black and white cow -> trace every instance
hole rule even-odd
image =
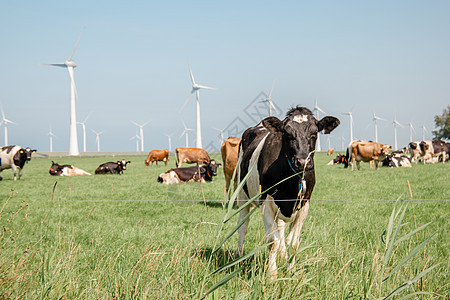
[[[184,168],[175,168],[169,170],[164,173],[160,174],[157,180],[164,184],[175,184],[183,182],[201,181],[204,182],[208,181],[213,182],[213,176],[217,176],[217,168],[222,164],[217,164],[214,159],[209,162],[205,162],[197,166],[188,167]]]
[[[301,229],[309,210],[309,201],[315,184],[314,155],[317,134],[322,131],[327,135],[341,123],[337,118],[329,116],[316,120],[311,111],[304,107],[295,107],[288,111],[286,118],[282,121],[275,117],[268,117],[255,126],[247,129],[243,134],[240,149],[240,181],[250,172],[250,173],[244,186],[239,195],[239,206],[243,206],[247,200],[257,195],[262,191],[260,198],[262,215],[266,233],[267,242],[271,243],[269,247],[269,257],[268,274],[272,280],[277,277],[276,262],[277,251],[283,257],[287,257],[284,232],[286,223],[292,221],[287,238],[288,245],[292,245],[292,254],[296,251],[299,245],[299,237]],[[236,256],[242,255],[244,248],[244,238],[248,228],[248,218],[239,229],[239,238]],[[247,205],[240,213],[238,224],[249,214],[250,205]],[[292,260],[292,264],[296,261]]]
[[[393,167],[412,167],[411,164],[410,157],[407,156],[403,154],[397,153],[391,153],[387,155],[386,156],[382,162],[382,166]]]
[[[23,168],[26,163],[31,160],[32,153],[36,152],[37,150],[33,150],[27,147],[25,149],[20,146],[16,145],[12,145],[10,146],[5,146],[0,148],[0,172],[6,169],[12,169],[14,176],[14,180],[18,179],[17,178],[17,168],[19,171],[19,180],[21,177]],[[2,177],[0,177],[0,180],[2,180]]]
[[[441,161],[442,161],[444,164],[447,159],[447,155],[449,154],[450,150],[450,143],[445,142],[445,141],[438,140],[435,140],[431,141],[422,141],[419,145],[422,153],[423,163],[429,163],[429,162],[433,163]]]
[[[348,160],[345,155],[338,154],[335,159],[331,160],[327,165],[332,165],[341,164],[348,165]]]
[[[91,175],[91,174],[79,168],[72,165],[60,165],[52,161],[52,165],[49,170],[49,174],[53,176],[74,176],[87,175]]]
[[[95,171],[95,174],[122,174],[124,169],[125,171],[126,169],[126,165],[131,163],[131,161],[121,160],[122,161],[113,162],[109,162],[101,164]]]

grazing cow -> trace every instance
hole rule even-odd
[[[95,171],[95,174],[122,174],[124,169],[125,171],[126,169],[126,165],[131,163],[131,161],[122,160],[122,161],[113,162],[109,162],[101,164]]]
[[[91,175],[91,174],[83,170],[72,165],[60,165],[52,161],[52,165],[49,170],[50,175],[57,176],[68,176],[87,175]]]
[[[241,141],[241,138],[234,137],[230,137],[224,141],[221,147],[221,153],[223,161],[223,169],[225,177],[226,183],[226,191],[228,192],[231,180],[238,160],[239,145]],[[237,175],[235,178],[235,184],[237,179]]]
[[[386,156],[382,162],[382,166],[395,167],[411,167],[411,163],[409,157],[405,155],[396,153],[391,153],[387,155]]]
[[[288,111],[286,118],[282,121],[275,117],[268,117],[255,126],[247,129],[243,134],[239,154],[242,158],[239,166],[241,182],[248,173],[247,179],[239,195],[239,207],[243,206],[247,200],[258,195],[262,191],[259,202],[263,202],[261,210],[266,232],[266,239],[269,244],[269,257],[268,274],[272,280],[277,277],[276,258],[278,252],[282,257],[287,258],[284,231],[286,222],[292,222],[287,239],[288,246],[292,243],[292,253],[295,253],[299,245],[299,237],[301,229],[309,210],[309,202],[315,183],[314,156],[317,134],[322,131],[327,135],[339,125],[340,121],[336,117],[327,116],[317,121],[311,111],[304,107],[295,107]],[[244,221],[250,209],[250,205],[246,205],[240,212],[238,223],[243,222],[239,230],[239,238],[236,256],[242,255],[244,248],[244,238],[248,228],[249,220]]]
[[[360,161],[367,162],[375,162],[376,169],[379,169],[379,162],[383,160],[385,156],[389,154],[389,151],[392,147],[386,144],[382,144],[377,142],[367,141],[363,141],[359,140],[357,141],[353,141],[349,146],[347,150],[346,157],[349,162],[351,166],[352,171],[355,160],[357,165],[358,170],[360,170]]]
[[[17,168],[19,171],[19,180],[21,177],[23,168],[26,163],[31,160],[32,153],[36,152],[37,150],[33,150],[27,147],[25,149],[17,145],[12,145],[10,146],[5,146],[0,148],[0,172],[6,169],[12,169],[14,177],[14,180],[17,180]],[[0,181],[3,179],[0,177]]]
[[[222,164],[217,164],[214,159],[206,163],[195,166],[184,168],[176,168],[168,170],[164,173],[160,174],[157,180],[164,184],[177,184],[183,182],[201,181],[204,182],[208,181],[211,182],[213,181],[213,176],[217,176],[217,168]]]
[[[175,149],[175,154],[177,167],[179,168],[181,167],[183,163],[194,163],[201,164],[205,162],[209,162],[210,158],[206,150],[205,150],[201,148],[189,148],[179,147]]]
[[[334,148],[330,148],[327,153],[328,156],[332,155],[334,152]]]
[[[167,165],[169,157],[169,153],[168,149],[164,149],[166,150],[154,150],[150,151],[148,156],[146,160],[145,161],[145,165],[149,167],[150,161],[153,167],[153,162],[156,162],[156,165],[158,165],[158,161],[162,161]]]
[[[345,155],[338,154],[335,159],[331,160],[327,165],[343,164],[345,164],[343,165],[348,164],[347,157],[346,159]]]
[[[422,141],[419,145],[422,153],[424,165],[428,162],[435,163],[435,161],[439,161],[440,156],[444,164],[447,158],[447,155],[450,151],[450,144],[443,141],[437,140],[439,141]]]

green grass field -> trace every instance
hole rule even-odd
[[[297,254],[295,268],[288,270],[282,259],[279,264],[279,280],[272,282],[267,279],[264,268],[268,256],[265,248],[245,260],[216,273],[210,274],[230,262],[237,244],[237,232],[213,255],[214,248],[236,225],[237,217],[222,225],[224,210],[224,178],[221,168],[214,183],[190,183],[164,187],[156,181],[157,175],[176,165],[172,156],[168,166],[144,167],[145,156],[35,158],[25,167],[21,181],[14,182],[11,170],[2,171],[0,223],[2,229],[0,237],[0,298],[46,299],[65,298],[111,299],[200,298],[216,284],[221,286],[209,294],[207,298],[274,299],[376,299],[385,297],[398,288],[403,289],[395,297],[412,294],[416,298],[446,299],[450,298],[449,221],[450,199],[450,164],[418,165],[408,168],[372,170],[364,163],[360,171],[351,171],[340,166],[326,166],[330,158],[319,152],[315,158],[317,179],[309,214],[301,236],[301,248]],[[123,175],[98,175],[74,177],[51,177],[48,172],[52,159],[61,164],[72,164],[92,173],[99,164],[123,158],[132,162]],[[386,263],[382,262],[388,247],[383,241],[394,206],[398,212],[402,204],[407,205],[401,227],[394,224],[392,232],[398,231],[397,239],[429,222],[429,226],[394,245]],[[257,211],[252,217],[245,243],[246,254],[264,244],[264,227]],[[430,237],[410,260],[403,264],[401,260]],[[393,275],[382,281],[394,269]],[[394,220],[402,218],[399,212]],[[402,285],[411,279],[411,285]],[[412,192],[411,200],[408,181]]]

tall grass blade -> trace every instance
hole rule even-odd
[[[201,298],[201,299],[205,299],[206,297],[217,289],[224,284],[233,278],[242,271],[245,266],[246,265],[244,265],[239,268],[225,277],[220,280],[207,291]]]
[[[392,252],[396,237],[401,226],[400,226],[403,220],[408,205],[405,205],[405,206],[399,219],[397,225],[393,234],[392,238],[389,237],[389,241],[388,248],[383,258],[383,264],[387,264],[388,261]],[[390,227],[391,225],[391,221],[389,225]],[[399,213],[401,209],[400,207],[399,211]],[[392,231],[392,227],[390,230]],[[389,235],[389,231],[388,229],[388,233]]]
[[[222,246],[225,242],[229,240],[231,236],[235,233],[250,216],[260,207],[256,206],[255,206],[237,225],[226,237],[215,249],[212,253],[213,256]]]
[[[398,264],[383,280],[382,282],[384,282],[393,274],[398,270],[415,255],[421,250],[424,248],[424,247],[429,241],[436,233],[432,235],[422,243],[414,249],[401,261]]]
[[[385,300],[386,300],[392,297],[396,294],[402,291],[407,288],[414,283],[420,279],[435,268],[440,264],[437,264],[423,271],[416,276],[412,279],[404,283],[393,291],[387,296],[384,298],[382,299]],[[408,296],[412,295],[414,294],[411,294],[404,297],[404,298]]]
[[[404,236],[397,240],[394,245],[396,245],[403,241],[407,239],[416,233],[424,229],[429,226],[429,225],[434,222],[430,222],[418,228]]]
[[[222,271],[235,265],[243,261],[252,256],[259,251],[264,249],[273,243],[273,242],[265,244],[264,245],[257,248],[253,250],[247,254],[243,256],[242,256],[235,260],[230,262],[216,270],[207,276],[210,276]]]
[[[389,219],[387,230],[386,243],[386,250],[388,246],[390,241],[390,237],[392,233],[394,224],[395,212],[395,205],[396,207],[395,203],[391,214],[391,215]]]

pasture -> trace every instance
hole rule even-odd
[[[448,299],[450,295],[449,229],[450,195],[450,164],[415,165],[411,168],[382,168],[377,171],[362,163],[361,171],[351,171],[340,166],[326,166],[330,158],[324,152],[315,155],[316,183],[307,220],[303,228],[295,267],[289,270],[280,259],[278,280],[271,282],[266,278],[264,267],[268,251],[263,247],[253,255],[233,266],[217,270],[232,261],[237,244],[237,232],[214,254],[214,249],[236,225],[237,216],[228,222],[222,223],[225,212],[224,178],[222,168],[213,183],[192,183],[164,186],[155,181],[159,174],[175,166],[174,157],[170,156],[169,165],[144,167],[145,156],[35,158],[25,167],[21,181],[14,182],[11,170],[2,171],[0,223],[2,229],[0,237],[0,297],[34,299],[38,298],[137,299],[173,298],[182,299],[200,298],[212,288],[219,285],[206,298],[275,299],[369,299],[384,298],[410,280],[411,284],[395,296],[414,293],[415,297],[427,299]],[[61,164],[72,164],[93,174],[96,167],[103,162],[119,160],[123,158],[132,161],[123,175],[98,175],[74,177],[51,177],[48,172],[52,160]],[[393,209],[397,212],[407,204],[401,227],[394,224],[393,232],[398,232],[397,239],[431,221],[429,226],[393,246],[389,261],[384,262],[386,234]],[[251,219],[245,245],[245,254],[265,244],[262,220],[257,210]],[[429,238],[428,242],[408,261],[402,265],[402,259]],[[394,275],[383,281],[392,270]],[[221,163],[220,155],[212,156]],[[407,181],[411,187],[411,199]],[[400,212],[395,219],[401,218]]]

